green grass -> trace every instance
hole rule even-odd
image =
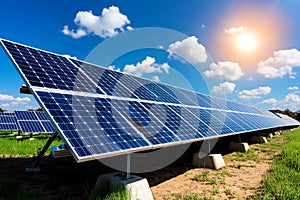
[[[35,140],[31,141],[28,139],[24,139],[23,141],[17,140],[15,138],[9,138],[11,137],[5,138],[0,138],[0,158],[4,158],[23,157],[32,157],[37,155],[39,149],[43,148],[47,140],[47,136],[45,136],[41,135],[41,136],[35,138]],[[56,139],[52,144],[53,146],[57,146],[61,144],[62,142],[63,141]],[[51,149],[50,147],[46,153],[46,156],[50,154]]]
[[[252,160],[256,162],[260,162],[260,160],[259,156],[255,151],[254,149],[250,149],[246,152],[235,152],[230,156],[230,160],[233,161],[233,160],[236,161],[245,162],[249,160]]]
[[[173,200],[211,200],[215,199],[211,196],[206,196],[206,194],[199,196],[201,195],[193,193],[187,194],[175,193],[177,194],[173,194]]]
[[[281,146],[281,153],[277,156],[275,158],[270,170],[270,173],[265,176],[262,182],[262,193],[255,196],[253,199],[283,199],[287,200],[292,199],[300,199],[300,129],[290,132],[286,132],[284,135],[286,141],[284,145]]]
[[[109,179],[103,179],[96,188],[92,189],[92,190],[88,195],[90,200],[130,200],[130,194],[128,190],[123,186],[124,187],[119,187],[113,190],[111,188]]]
[[[231,189],[227,188],[228,189],[225,189],[224,193],[228,196],[232,195],[232,193]]]

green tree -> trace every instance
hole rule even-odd
[[[0,108],[0,112],[5,112],[8,111],[3,109],[1,108]]]

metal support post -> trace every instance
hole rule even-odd
[[[39,167],[38,166],[39,163],[41,159],[44,155],[47,150],[50,146],[56,137],[57,137],[58,133],[56,130],[51,136],[46,143],[43,148],[34,161],[31,166],[26,168],[26,171],[29,172],[36,171],[40,171]]]

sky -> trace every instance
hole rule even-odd
[[[24,1],[14,0],[0,2],[0,38],[9,40],[44,50],[74,57],[117,70],[165,83],[195,91],[258,107],[262,109],[289,109],[295,111],[300,110],[300,20],[300,1],[292,0],[288,1],[256,0],[249,1],[241,0],[198,0],[184,1],[166,0],[162,1],[154,0],[129,0],[125,1],[117,0],[58,0],[45,1],[29,0]],[[34,109],[40,107],[32,95],[19,94],[19,89],[24,83],[14,66],[2,48],[0,52],[0,108],[11,111],[18,110]],[[155,38],[158,34],[152,34],[162,27],[168,34],[160,39]],[[143,40],[153,40],[153,48],[142,48]],[[109,63],[102,61],[116,53],[120,54]],[[124,45],[132,50],[122,52]],[[135,38],[140,32],[144,35]]]

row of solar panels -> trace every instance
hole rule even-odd
[[[47,113],[56,128],[75,157],[77,161],[83,161],[150,149],[163,147],[253,131],[290,126],[298,126],[299,122],[288,117],[284,119],[270,112],[260,110],[254,107],[232,102],[145,79],[131,75],[118,72],[84,62],[65,58],[65,57],[1,39],[2,43],[27,85],[31,90],[37,100]]]
[[[1,40],[7,49],[24,76],[31,86],[54,89],[73,91],[112,96],[123,98],[128,98],[158,102],[180,104],[210,108],[215,108],[242,112],[262,114],[261,111],[254,107],[224,100],[219,98],[213,97],[179,88],[174,87],[170,85],[159,83],[139,77],[134,76],[111,70],[76,60],[70,60],[64,57],[42,51],[7,41]]]
[[[48,119],[44,112],[26,111],[15,111],[11,113],[4,112],[0,114],[0,130],[20,130],[24,133],[41,132],[39,133],[46,132],[51,132],[55,131],[51,123]]]

